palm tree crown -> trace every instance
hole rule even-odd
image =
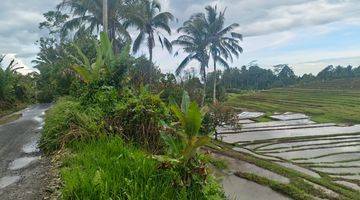
[[[176,74],[179,75],[190,62],[194,60],[200,63],[200,72],[202,76],[204,83],[204,89],[206,86],[206,68],[208,67],[209,59],[209,55],[207,37],[205,33],[204,25],[202,21],[198,19],[197,15],[193,15],[190,19],[185,22],[182,27],[178,29],[178,33],[183,33],[177,39],[172,42],[172,44],[181,46],[183,50],[187,55],[183,61],[180,64],[176,70]],[[205,89],[204,90],[203,103],[205,99]],[[177,51],[176,55],[179,53]]]
[[[134,42],[133,47],[133,52],[136,53],[139,49],[142,43],[146,38],[147,42],[147,46],[149,51],[149,55],[150,61],[152,61],[153,55],[153,50],[155,46],[155,37],[157,37],[162,47],[166,47],[170,53],[172,49],[172,46],[168,39],[164,35],[161,31],[162,30],[171,35],[171,29],[169,23],[174,19],[173,15],[169,12],[161,12],[161,6],[159,2],[155,0],[142,0],[141,3],[133,8],[133,12],[129,12],[128,19],[125,23],[127,27],[128,26],[132,26],[136,27],[139,31],[139,33]]]
[[[102,7],[103,1],[101,0],[64,0],[56,7],[59,9],[69,9],[70,13],[72,13],[73,17],[65,23],[62,29],[63,35],[68,35],[68,33],[72,31],[85,30],[90,33],[97,32],[101,31],[100,27],[103,25],[103,11]],[[124,20],[126,14],[127,6],[131,5],[134,1],[124,0],[108,0],[108,8],[109,36],[111,40],[115,42],[120,39],[130,40],[131,39],[129,34],[122,24],[122,20]]]
[[[214,103],[216,100],[216,95],[217,63],[218,63],[226,68],[229,68],[229,63],[228,65],[227,60],[233,61],[233,54],[237,57],[244,51],[239,44],[242,39],[242,35],[233,31],[238,27],[238,24],[234,23],[228,26],[225,26],[225,10],[221,12],[218,12],[217,7],[208,6],[204,9],[206,9],[206,13],[201,13],[197,15],[199,19],[205,27],[207,37],[208,41],[209,49],[210,54],[214,63],[214,74],[215,72],[214,80],[213,97]]]
[[[210,56],[214,62],[214,72],[217,72],[217,62],[227,68],[229,67],[227,60],[233,61],[233,56],[234,54],[237,58],[243,51],[239,44],[242,39],[242,35],[233,31],[239,25],[235,23],[225,27],[225,10],[219,13],[216,7],[206,6],[206,13],[198,13],[194,15],[187,21],[184,24],[179,30],[179,32],[185,33],[172,43],[182,46],[184,51],[188,54],[187,56],[177,68],[176,73],[179,74],[191,60],[196,60],[200,62],[201,66],[201,71],[203,74],[208,65]],[[216,102],[216,80],[214,80],[214,87],[213,98]],[[206,74],[202,76],[206,78]]]

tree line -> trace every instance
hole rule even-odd
[[[316,75],[310,74],[305,74],[301,76],[297,76],[289,65],[285,64],[277,65],[272,68],[274,69],[264,69],[255,64],[251,64],[250,66],[243,66],[240,68],[228,68],[222,71],[218,71],[219,82],[219,86],[220,90],[224,90],[228,92],[237,92],[241,90],[260,90],[273,88],[280,87],[285,87],[300,84],[308,83],[316,81],[329,81],[337,79],[349,79],[353,78],[360,77],[360,66],[358,67],[347,66],[347,67],[340,66],[336,66],[331,65],[325,68]],[[209,74],[212,76],[213,72]],[[211,80],[215,78],[211,78]]]

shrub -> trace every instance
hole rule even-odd
[[[84,89],[84,93],[80,98],[82,106],[86,107],[87,106],[97,107],[103,111],[103,113],[110,115],[114,110],[119,99],[117,90],[112,86],[98,86],[94,84],[90,84],[90,85],[85,88],[87,89]]]
[[[57,150],[63,147],[67,144],[72,141],[79,140],[85,140],[91,138],[95,138],[102,134],[104,129],[104,123],[102,119],[103,113],[99,108],[95,108],[91,107],[85,108],[82,107],[79,102],[73,100],[68,98],[63,98],[57,101],[57,104],[46,113],[46,117],[44,131],[42,137],[40,141],[40,146],[45,152],[49,153],[53,151]]]
[[[224,105],[223,103],[217,102],[215,103],[209,104],[208,109],[208,111],[204,118],[204,122],[202,126],[201,132],[210,133],[216,134],[215,135],[215,139],[217,139],[217,133],[216,128],[218,127],[222,127],[226,125],[229,125],[240,129],[240,125],[238,123],[239,119],[237,113],[232,107]]]
[[[63,199],[92,199],[97,200],[106,199],[126,199],[149,200],[188,199],[195,199],[199,200],[212,199],[222,199],[221,187],[212,179],[209,179],[208,184],[203,189],[193,188],[187,188],[178,184],[180,179],[179,172],[169,169],[164,169],[159,167],[159,163],[144,153],[130,146],[123,143],[121,139],[117,137],[106,138],[86,143],[78,142],[73,144],[72,147],[76,154],[75,156],[68,157],[64,163],[64,167],[61,173],[64,181],[64,186],[62,190]]]
[[[180,181],[176,183],[186,188],[187,191],[202,191],[208,187],[208,182],[212,180],[212,176],[208,174],[206,167],[208,160],[198,153],[199,149],[210,142],[210,137],[206,134],[201,134],[200,130],[205,114],[205,109],[200,109],[198,105],[194,102],[191,102],[187,92],[184,92],[181,108],[175,104],[171,104],[171,109],[176,118],[178,120],[167,127],[167,132],[162,134],[162,138],[167,146],[167,155],[154,156],[154,158],[160,161],[164,169],[171,169],[179,173]],[[218,195],[222,192],[214,192]],[[201,199],[201,196],[194,199]],[[221,195],[217,197],[221,198]]]
[[[146,88],[142,88],[139,92],[135,92],[128,90],[123,92],[122,101],[117,104],[113,115],[108,120],[109,125],[111,130],[121,134],[127,141],[132,141],[140,145],[144,148],[153,152],[159,152],[162,150],[162,146],[160,136],[160,132],[162,128],[161,121],[167,121],[170,117],[168,108],[158,95],[151,94]]]

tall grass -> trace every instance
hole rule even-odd
[[[46,153],[52,152],[59,149],[63,147],[68,143],[75,140],[81,140],[83,141],[90,138],[94,138],[98,137],[103,134],[104,125],[103,116],[103,112],[99,108],[95,107],[91,107],[85,108],[80,105],[80,103],[70,98],[61,98],[56,104],[53,108],[52,108],[46,113],[46,117],[44,131],[42,137],[40,141],[40,146]]]
[[[67,158],[64,163],[64,168],[61,173],[64,183],[63,191],[63,199],[87,199],[91,200],[106,199],[129,199],[146,200],[199,199],[223,199],[223,195],[219,186],[211,177],[206,187],[202,189],[186,187],[181,181],[180,175],[176,171],[168,169],[161,168],[158,162],[143,152],[133,147],[124,144],[120,138],[116,137],[109,137],[85,143],[83,142],[76,142],[71,145],[75,155]]]

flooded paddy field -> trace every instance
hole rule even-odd
[[[300,179],[295,181],[290,177],[291,182],[289,184],[298,187],[311,187],[315,190],[319,190],[323,191],[322,195],[314,197],[313,199],[341,199],[348,195],[353,199],[360,199],[360,125],[339,125],[332,123],[317,123],[313,121],[307,115],[300,113],[290,113],[278,114],[271,116],[274,121],[264,122],[256,122],[256,117],[259,112],[252,114],[248,111],[245,116],[251,116],[247,119],[254,122],[243,124],[239,129],[228,127],[222,133],[220,129],[220,137],[224,143],[232,146],[231,150],[251,156],[256,158],[256,161],[251,160],[252,163],[257,163],[258,166],[280,172],[290,170]],[[262,180],[258,176],[269,179],[266,183],[272,185],[273,177],[264,175],[265,174],[242,172],[239,170],[242,178],[255,181]],[[353,197],[343,189],[355,192]],[[264,161],[269,162],[264,165]],[[282,175],[286,176],[286,172]]]

